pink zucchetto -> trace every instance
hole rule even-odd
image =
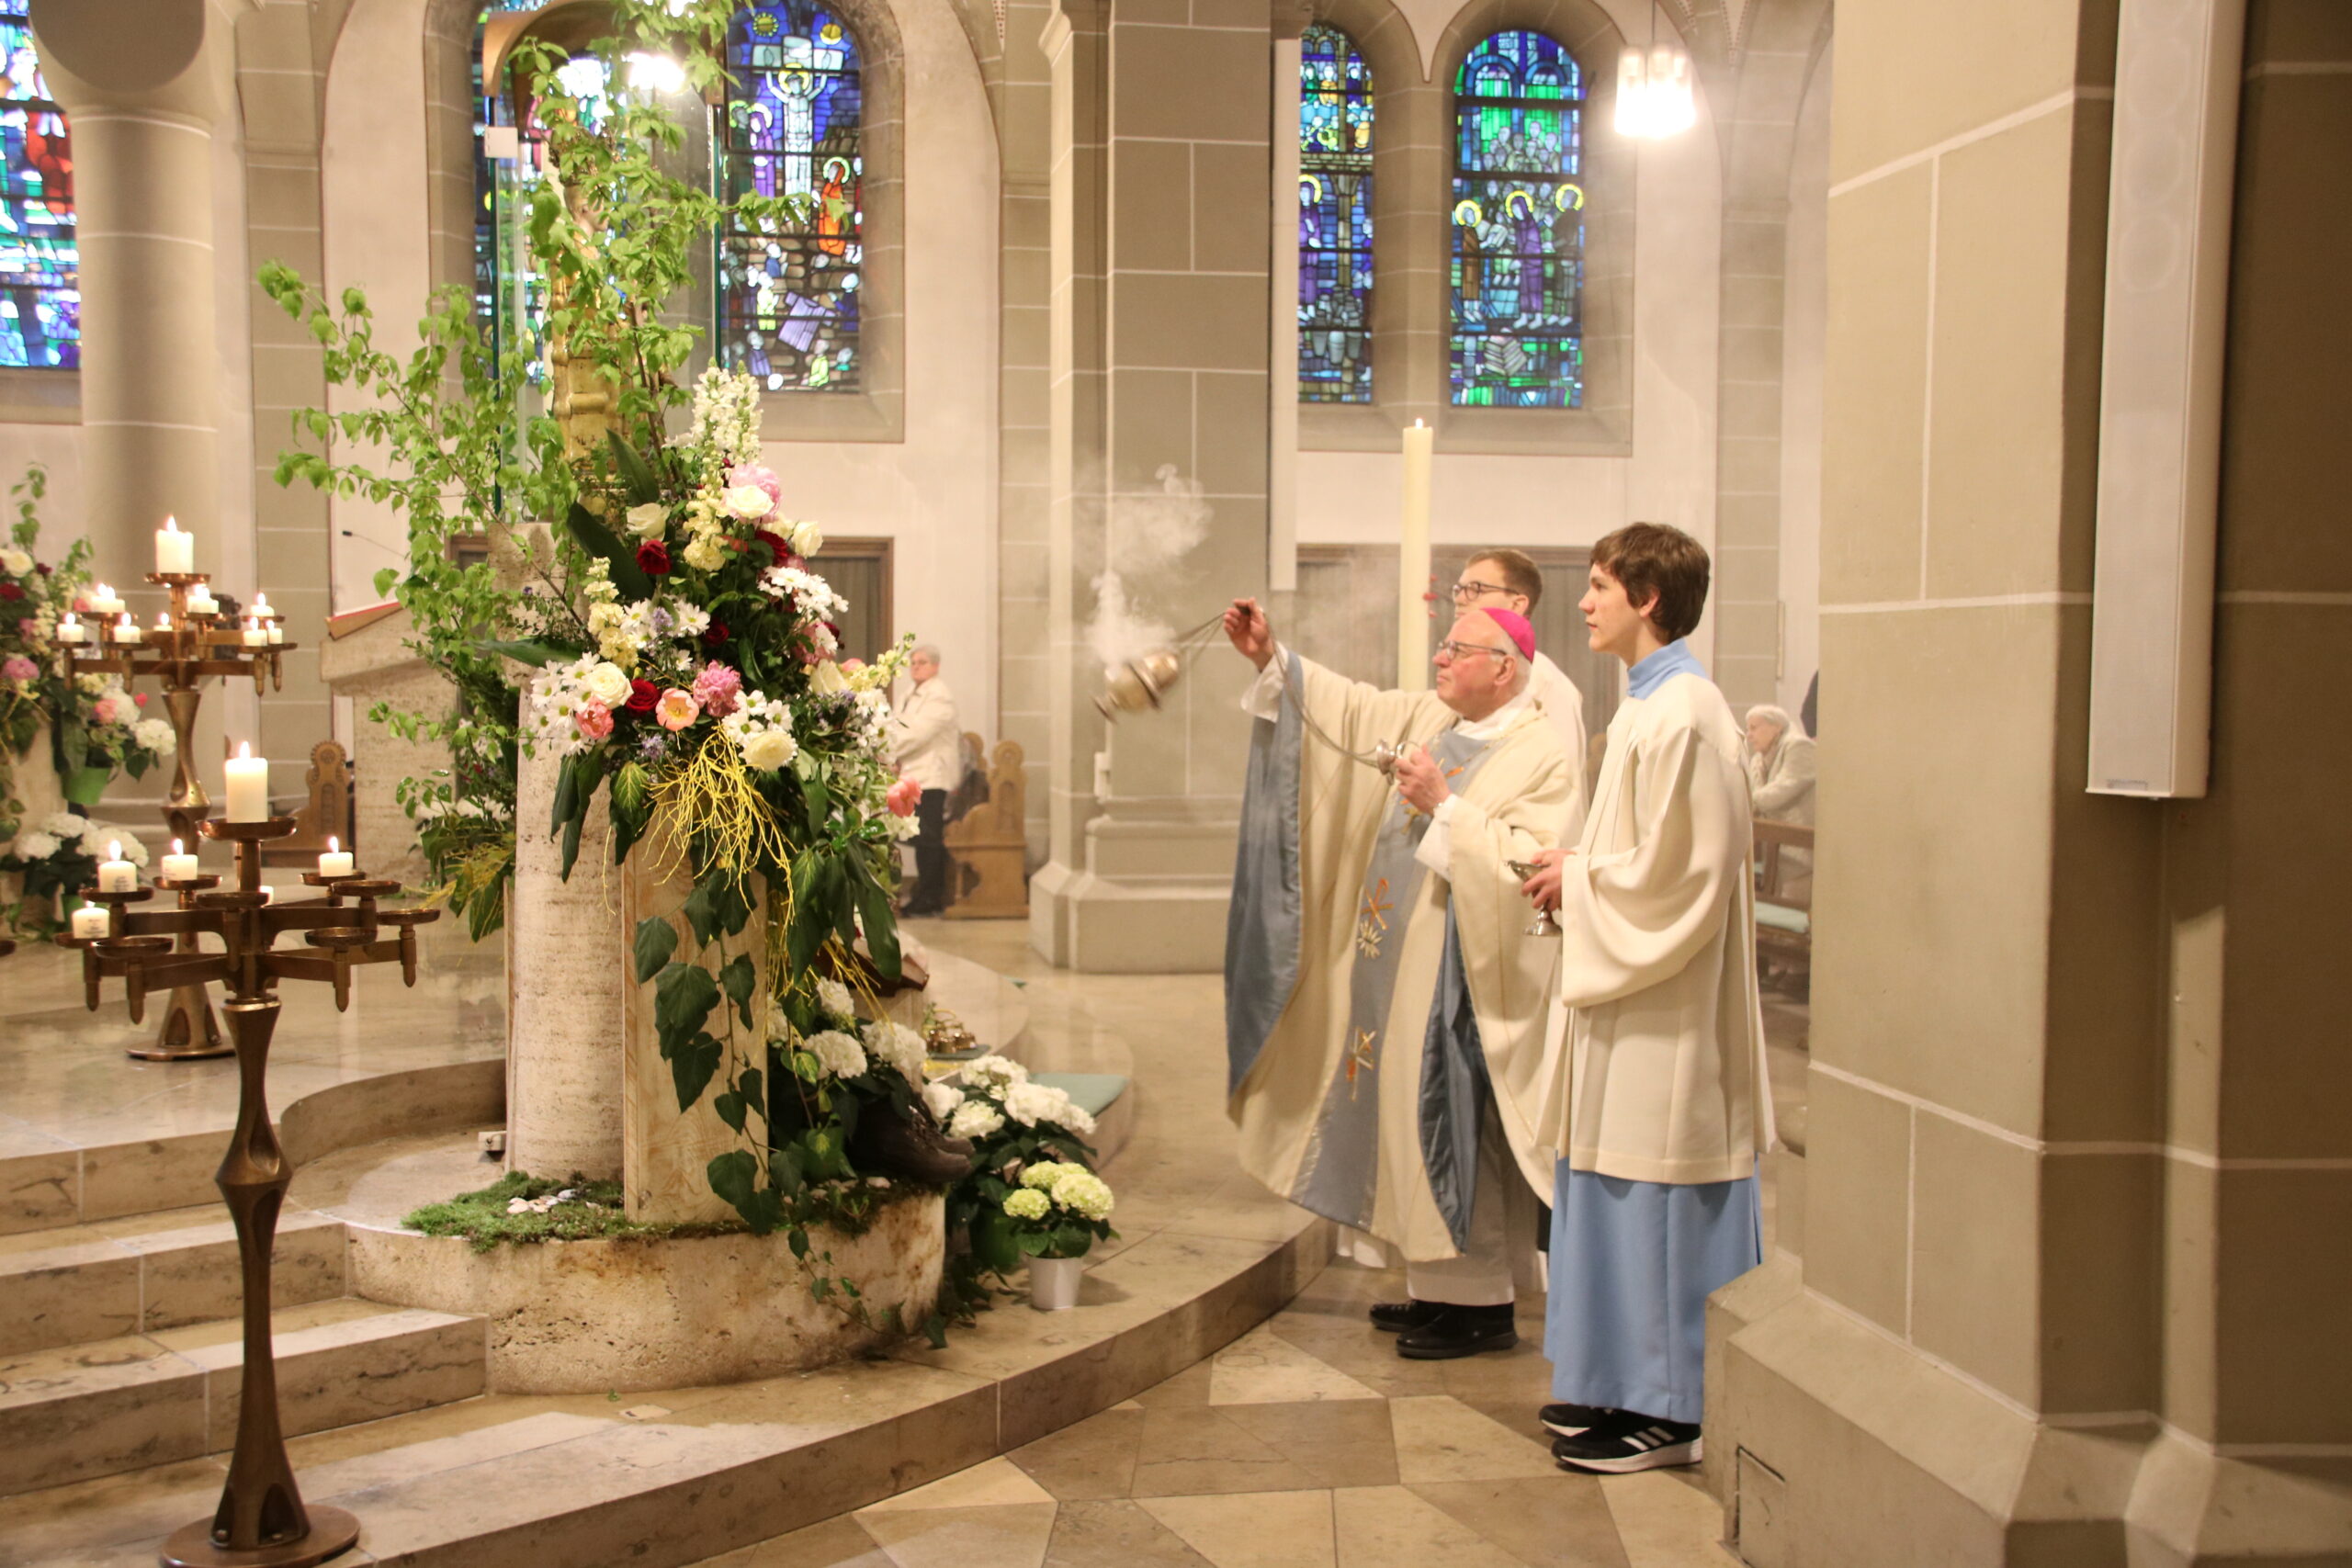
[[[1524,616],[1507,609],[1482,606],[1481,610],[1504,631],[1521,659],[1532,661],[1535,652],[1535,639],[1532,625]]]

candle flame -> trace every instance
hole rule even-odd
[[[174,855],[184,853],[183,841],[175,837],[172,841]]]
[[[157,629],[162,630],[169,630],[171,624],[168,611],[158,614]]]
[[[126,610],[121,615],[119,621],[119,626],[129,630],[135,626],[130,613]]]
[[[120,840],[111,840],[109,844],[109,860],[118,861],[122,859]]]
[[[333,853],[338,851],[338,841],[335,836],[330,835],[328,841],[328,852]]]
[[[167,515],[164,528],[164,532],[179,533],[175,516]]]
[[[240,760],[247,760],[251,758],[250,741],[240,741],[238,756]]]
[[[102,581],[97,584],[94,597],[102,600],[112,596],[111,588],[106,583]]]

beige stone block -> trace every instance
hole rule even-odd
[[[241,20],[236,29],[236,59],[241,77],[256,72],[277,75],[288,73],[310,74],[313,69],[313,49],[310,16],[301,8],[287,6],[264,6]]]
[[[206,1400],[202,1375],[151,1339],[132,1337],[0,1358],[0,1495],[9,1495],[195,1457],[206,1450]]]
[[[2075,153],[2074,116],[2054,113],[1959,149],[1940,160],[1926,591],[1930,598],[2034,592],[2088,588],[2091,483],[2096,479],[2096,294],[2069,296],[2077,243],[2098,244],[2097,232],[2079,236],[2071,222],[2077,181],[2096,175],[2104,192],[2104,167],[2085,170]],[[2093,348],[2087,364],[2075,352],[2087,328]]]
[[[479,1395],[484,1389],[483,1328],[481,1320],[430,1312],[390,1310],[345,1298],[272,1314],[281,1419],[288,1436],[353,1425]],[[239,1323],[224,1322],[164,1332],[152,1337],[202,1371],[208,1384],[208,1450],[219,1452],[233,1446],[240,1406],[243,1350]]]
[[[1771,546],[1743,546],[1719,545],[1713,555],[1713,574],[1712,596],[1718,604],[1776,603],[1779,590],[1779,551]]]
[[[1815,1071],[1808,1078],[1808,1126],[1804,1221],[1806,1283],[1898,1336],[1906,1330],[1909,1263],[1909,1179],[1913,1111],[1901,1102]]]
[[[2215,1278],[2217,1295],[2217,1442],[2340,1444],[2352,1442],[2352,1365],[2343,1354],[2343,1303],[2352,1288],[2352,1252],[2343,1242],[2352,1232],[2352,1171],[2295,1169],[2225,1169],[2220,1176]]]
[[[169,1231],[149,1232],[123,1238],[125,1245],[137,1248],[141,1268],[142,1298],[141,1329],[151,1332],[236,1316],[242,1310],[243,1294],[233,1224],[221,1220]],[[271,1300],[275,1306],[293,1306],[341,1296],[345,1287],[344,1228],[341,1222],[317,1214],[289,1213],[281,1218],[272,1247]]]
[[[1156,488],[1154,477],[1163,466],[1172,466],[1178,475],[1189,480],[1194,477],[1197,445],[1193,424],[1194,405],[1193,375],[1184,371],[1122,368],[1111,378],[1109,415],[1111,442],[1109,457],[1114,483],[1139,493]]]
[[[184,126],[125,118],[77,119],[73,131],[74,152],[84,170],[104,166],[115,176],[107,181],[79,181],[74,191],[78,221],[84,232],[84,265],[90,266],[92,236],[125,234],[167,235],[214,242],[210,190],[211,145],[209,136],[190,135]]]
[[[10,1144],[30,1145],[24,1153],[12,1151],[0,1158],[0,1235],[69,1224],[79,1216],[80,1157],[78,1151],[57,1145],[28,1133],[21,1139],[9,1139]]]
[[[1744,604],[1728,602],[1719,597],[1714,607],[1718,660],[1748,656],[1769,661],[1775,653],[1779,607],[1774,600]]]
[[[1776,377],[1769,380],[1745,383],[1725,379],[1719,391],[1719,424],[1724,434],[1742,436],[1776,436],[1781,429],[1781,391]]]
[[[2041,1376],[2037,1408],[2061,1412],[2106,1412],[2153,1408],[2158,1392],[2159,1325],[2157,1314],[2150,1310],[2160,1279],[2162,1157],[2152,1153],[2051,1156],[2041,1161]]]
[[[1721,372],[1726,381],[1779,386],[1782,371],[1783,331],[1777,325],[1726,325],[1721,330]],[[1731,434],[1773,434],[1766,432],[1744,430]]]
[[[1767,437],[1723,439],[1718,447],[1718,481],[1722,496],[1767,494],[1777,501],[1781,480],[1781,438],[1777,432]]]
[[[1192,147],[1193,265],[1208,272],[1261,272],[1268,266],[1267,239],[1263,226],[1243,220],[1240,215],[1263,210],[1271,198],[1269,162],[1263,146],[1199,142]]]
[[[1976,7],[1893,6],[1839,15],[1830,178],[1841,182],[2052,98],[2078,83],[2111,80],[2114,0],[1992,0]]]
[[[74,1227],[24,1235],[19,1246],[0,1243],[0,1354],[10,1354],[133,1334],[139,1329],[139,1258],[94,1233]]]
[[[1114,268],[1182,271],[1195,265],[1192,250],[1193,232],[1192,146],[1182,142],[1121,140],[1113,145],[1110,161],[1111,262]]]
[[[1178,140],[1200,138],[1228,141],[1269,123],[1271,52],[1264,34],[1153,26],[1126,26],[1114,20],[1111,34],[1110,130],[1113,140],[1133,137]],[[1170,90],[1181,82],[1183,91]]]
[[[219,1133],[206,1133],[119,1144],[111,1143],[86,1148],[82,1156],[82,1218],[88,1220],[211,1202],[219,1196],[211,1180],[227,1140]]]
[[[2221,1240],[2218,1229],[2221,1175],[2216,1167],[2170,1156],[2163,1161],[2161,1226],[2163,1250],[2160,1384],[2165,1418],[2175,1427],[2207,1443],[2216,1440],[2217,1391],[2215,1383],[2219,1297],[2216,1269]]]
[[[2266,75],[2247,84],[2239,151],[2237,210],[2230,264],[2231,371],[2225,402],[2220,573],[2225,589],[2343,592],[2352,588],[2352,542],[2338,529],[2311,526],[2352,486],[2352,445],[2343,441],[2339,367],[2352,353],[2352,315],[2334,307],[2339,283],[2325,259],[2352,248],[2352,208],[2340,199],[2341,172],[2311,150],[2352,142],[2352,75]],[[2256,14],[2274,17],[2289,58],[2331,47],[2320,24],[2288,20],[2325,7],[2263,7]]]
[[[252,225],[261,229],[315,228],[320,226],[321,209],[318,176],[314,171],[250,164],[246,169],[247,219]]]
[[[1109,351],[1116,367],[1264,371],[1268,358],[1268,284],[1264,276],[1177,275],[1119,275],[1114,281],[1109,308]]]
[[[1785,319],[1785,285],[1778,276],[1729,276],[1723,279],[1721,319],[1725,325],[1775,326]],[[1598,286],[1601,275],[1596,269],[1589,271],[1586,301],[1587,321],[1596,328],[1605,320],[1598,307],[1606,296]],[[1622,310],[1606,320],[1624,320]],[[1920,252],[1924,258],[1924,239]]]
[[[2017,606],[1825,616],[1822,662],[1842,714],[1819,787],[1823,844],[1816,869],[1814,1058],[2030,1135],[2041,1127],[2043,1046],[2048,1012],[2048,922],[2053,781],[2046,738],[2052,728],[2060,613],[2054,606]]]
[[[1043,197],[1023,194],[1008,189],[1000,200],[1000,224],[1003,245],[1009,249],[1045,248],[1049,244],[1051,210],[1049,200]]]
[[[1231,497],[1248,497],[1261,501],[1268,488],[1269,378],[1258,373],[1202,373],[1195,377],[1198,479],[1222,513]]]
[[[1824,604],[1913,598],[1919,593],[1919,528],[1927,360],[1929,176],[1925,169],[1899,173],[1831,201],[1829,222],[1830,299],[1826,344],[1827,401],[1823,441],[1822,596]]]
[[[2267,0],[2251,10],[2245,54],[2248,63],[2284,62],[2352,62],[2352,15],[2330,0]]]
[[[1777,548],[1780,531],[1780,498],[1776,492],[1721,496],[1717,503],[1717,529],[1719,541],[1739,546]]]
[[[1266,0],[1192,0],[1190,21],[1196,28],[1265,28],[1269,24],[1270,7]]]
[[[2039,1312],[2050,1251],[2041,1218],[2043,1197],[2040,1159],[2030,1149],[1936,1114],[1924,1112],[1915,1121],[1911,1339],[1922,1348],[2029,1406],[2038,1405],[2040,1393]],[[1816,1253],[1826,1238],[1812,1232]],[[1826,1145],[1811,1157],[1824,1158]]]

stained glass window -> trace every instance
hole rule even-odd
[[[48,96],[32,40],[25,0],[0,0],[0,51],[5,51],[5,73],[0,75],[0,366],[59,368],[78,367],[78,258],[73,196],[70,133],[65,114]]]
[[[482,319],[497,323],[502,276],[508,269],[503,259],[509,253],[511,242],[502,242],[499,222],[500,165],[491,155],[485,138],[489,127],[513,125],[511,110],[503,93],[488,90],[481,75],[482,36],[491,15],[534,7],[541,0],[489,0],[476,14],[469,63],[474,94],[475,288],[477,312]]]
[[[808,221],[763,231],[731,226],[718,236],[718,353],[723,364],[751,372],[767,390],[856,391],[861,379],[862,179],[860,62],[856,42],[841,17],[816,0],[758,0],[737,10],[729,31],[727,66],[730,78],[715,153],[721,197],[802,195],[814,198]]]
[[[1528,30],[1491,34],[1470,51],[1455,80],[1457,134],[1453,197],[1451,397],[1457,406],[1577,407],[1583,389],[1580,305],[1584,247],[1580,72],[1566,50],[1549,38]]]
[[[1369,403],[1372,398],[1369,321],[1373,283],[1372,218],[1374,105],[1372,72],[1350,37],[1327,24],[1308,26],[1302,38],[1299,186],[1299,400],[1309,402]]]

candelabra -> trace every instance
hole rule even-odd
[[[359,1523],[347,1510],[303,1505],[287,1454],[278,1410],[270,1321],[272,1251],[276,1224],[292,1173],[270,1120],[265,1091],[266,1059],[281,1006],[274,988],[281,978],[329,982],[339,1010],[347,1009],[354,967],[398,961],[406,984],[415,984],[418,927],[437,918],[438,910],[379,908],[379,898],[399,892],[401,883],[351,874],[304,874],[304,883],[324,889],[323,897],[278,904],[262,886],[261,843],[296,831],[292,818],[223,822],[198,818],[197,832],[234,845],[234,886],[223,888],[219,874],[158,879],[154,887],[84,894],[107,911],[107,932],[60,939],[82,950],[86,1005],[96,1010],[103,978],[123,978],[131,1020],[139,1022],[151,991],[184,992],[220,981],[228,991],[223,1006],[241,1077],[237,1123],[216,1179],[235,1225],[243,1279],[243,1361],[237,1440],[217,1515],[172,1534],[160,1558],[167,1568],[310,1568],[355,1544]],[[178,896],[178,908],[153,912],[135,909],[160,890]],[[301,931],[309,950],[274,947],[278,934]],[[193,940],[200,932],[219,937],[224,951],[202,952]]]
[[[189,612],[191,591],[209,583],[209,573],[148,573],[146,581],[167,588],[172,600],[167,620],[153,628],[138,628],[101,620],[83,624],[82,633],[94,640],[62,643],[68,678],[86,673],[157,676],[175,739],[175,777],[164,813],[170,837],[192,845],[212,805],[195,769],[193,739],[203,680],[251,673],[256,694],[282,687],[282,655],[298,645],[283,641],[283,615],[264,606],[248,612],[242,627],[226,611]],[[128,1048],[132,1057],[159,1061],[192,1060],[232,1055],[201,984],[175,987],[153,1043]],[[198,951],[192,931],[184,935],[177,952],[187,954]],[[184,895],[182,908],[194,908]]]

